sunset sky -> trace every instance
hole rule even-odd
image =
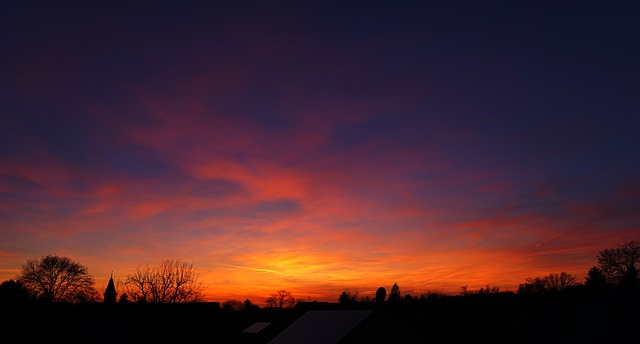
[[[250,299],[260,305],[270,293],[283,288],[304,299],[334,302],[345,288],[372,297],[378,287],[399,284],[402,293],[457,293],[464,284],[473,290],[489,285],[513,291],[528,278],[567,271],[583,282],[588,269],[597,263],[598,251],[640,237],[640,2],[628,1],[332,2],[231,1],[232,6],[213,1],[52,1],[4,1],[0,15],[0,282],[16,277],[25,261],[52,253],[67,256],[88,267],[102,293],[110,276],[121,282],[140,264],[156,265],[164,258],[193,262],[207,288],[207,300]]]

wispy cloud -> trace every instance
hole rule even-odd
[[[566,47],[565,36],[550,34],[516,42],[479,21],[460,22],[446,16],[447,26],[422,25],[442,21],[437,11],[415,11],[409,16],[394,16],[394,10],[366,17],[321,19],[324,11],[304,11],[290,18],[280,11],[271,16],[204,12],[202,25],[192,26],[194,18],[174,26],[140,26],[140,21],[120,22],[127,35],[110,36],[112,31],[88,25],[82,33],[56,27],[65,20],[14,23],[33,28],[13,31],[10,35],[50,32],[52,37],[16,37],[14,42],[31,42],[7,52],[2,89],[0,138],[0,279],[11,278],[25,260],[53,252],[69,255],[87,265],[103,285],[111,272],[123,278],[139,264],[155,264],[167,257],[195,262],[207,284],[209,298],[264,296],[283,287],[331,301],[346,287],[366,293],[395,282],[408,290],[458,291],[460,286],[483,287],[488,283],[514,289],[527,277],[563,271],[582,277],[594,263],[598,250],[638,236],[640,216],[637,119],[627,111],[635,105],[615,75],[631,75],[625,66],[635,66],[635,57],[604,34],[573,40],[577,42],[603,38],[595,47],[612,53],[592,61],[584,52],[560,51],[551,65],[539,46]],[[618,38],[629,30],[614,31],[622,21],[598,26]],[[603,23],[591,20],[553,22],[549,27]],[[590,73],[609,56],[617,57],[608,70]],[[171,39],[158,41],[147,32],[170,33]],[[106,36],[113,46],[85,38]],[[513,17],[484,13],[495,20]],[[568,30],[575,35],[593,30]],[[606,93],[593,85],[607,85]],[[83,48],[84,41],[98,44]]]

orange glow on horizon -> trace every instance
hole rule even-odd
[[[0,105],[0,282],[16,277],[26,260],[52,254],[67,256],[88,267],[99,289],[105,287],[111,273],[121,283],[140,265],[156,265],[166,258],[195,264],[209,300],[247,299],[261,305],[271,293],[285,288],[301,299],[335,301],[345,288],[371,298],[377,288],[398,284],[404,294],[442,293],[457,294],[464,285],[473,290],[490,286],[514,292],[527,278],[565,272],[582,281],[602,250],[640,236],[640,119],[637,95],[629,90],[638,72],[635,50],[637,39],[624,5],[577,11],[543,1],[496,8],[482,4],[476,11],[417,1],[405,6],[358,6],[299,3],[284,10],[265,2],[265,6],[182,2],[143,13],[120,2],[91,1],[70,10],[11,1],[3,54]],[[552,13],[539,21],[526,13]]]

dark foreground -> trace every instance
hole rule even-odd
[[[358,303],[347,304],[329,303],[302,303],[293,310],[259,309],[251,311],[229,311],[221,309],[217,303],[183,304],[108,304],[98,303],[76,304],[2,304],[2,321],[0,337],[2,343],[139,343],[267,343],[276,338],[302,338],[301,343],[336,330],[337,324],[316,317],[309,323],[302,323],[301,318],[308,310],[321,315],[330,310],[333,318],[350,310],[371,310],[362,322],[346,316],[343,324],[353,322],[339,343],[369,343],[376,342],[399,343],[484,343],[615,342],[637,337],[636,329],[640,321],[640,302],[637,294],[576,294],[541,297],[523,297],[510,294],[490,294],[461,297],[435,297],[424,300],[392,304]],[[257,322],[270,324],[255,333],[244,331]],[[289,337],[280,334],[290,326]],[[290,332],[292,327],[297,327],[293,337]]]

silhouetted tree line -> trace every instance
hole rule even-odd
[[[634,292],[640,292],[640,241],[628,241],[620,244],[616,247],[601,250],[597,256],[598,265],[591,267],[586,276],[584,283],[579,283],[573,275],[563,272],[558,274],[554,273],[544,277],[527,278],[526,283],[520,285],[518,295],[541,295],[556,294],[579,288],[592,293],[601,293],[609,291]]]
[[[259,306],[253,303],[248,299],[244,300],[246,301],[241,301],[233,299],[232,300],[228,300],[223,303],[222,302],[221,308],[230,311],[251,311],[256,310],[260,308]]]
[[[555,295],[574,290],[580,290],[590,293],[600,293],[621,291],[626,292],[630,291],[640,293],[640,241],[633,240],[621,243],[617,247],[601,250],[597,257],[598,265],[591,268],[588,272],[584,283],[579,283],[574,275],[565,272],[551,273],[547,276],[526,278],[525,283],[520,284],[516,294],[520,296],[534,296]],[[403,296],[398,285],[394,283],[388,296],[385,289],[381,287],[376,294],[376,298],[372,300],[368,298],[359,298],[357,294],[353,295],[347,288],[338,298],[340,303],[347,303],[377,301],[384,300],[389,303],[419,301],[438,298],[444,296],[438,293],[429,293],[416,296],[408,294]],[[464,296],[501,294],[499,287],[488,285],[477,290],[470,290],[466,285],[461,287],[459,295]]]
[[[3,282],[0,286],[0,302],[18,303],[23,302],[40,302],[44,303],[61,302],[101,302],[103,298],[95,287],[94,277],[89,274],[87,267],[69,258],[51,254],[38,259],[30,259],[22,266],[21,273],[14,279]],[[196,268],[192,263],[182,262],[178,260],[165,259],[157,266],[140,266],[131,274],[126,277],[119,300],[120,303],[136,302],[167,303],[186,303],[200,302],[204,300],[204,285],[198,281],[199,276]]]
[[[103,301],[100,293],[96,290],[94,278],[89,274],[87,267],[69,258],[56,255],[48,255],[38,259],[29,259],[22,267],[21,272],[16,278],[5,281],[0,285],[0,303],[51,302],[94,302]],[[554,273],[541,277],[530,277],[517,289],[517,295],[529,296],[559,294],[578,288],[591,293],[604,293],[610,291],[629,291],[640,292],[640,241],[633,240],[621,243],[614,248],[604,249],[598,252],[597,263],[588,272],[584,283],[578,282],[574,276],[566,272]],[[139,266],[128,276],[120,287],[123,291],[118,299],[120,303],[136,302],[141,303],[187,303],[202,302],[204,298],[204,286],[198,279],[197,269],[193,264],[176,260],[166,259],[156,266]],[[372,301],[393,303],[426,300],[443,296],[437,293],[424,294],[417,296],[407,294],[403,296],[398,285],[394,283],[388,295],[382,286],[378,291],[375,298],[360,297],[358,291],[352,292],[347,289],[337,298],[340,303],[368,302]],[[297,299],[287,290],[280,289],[264,300],[268,308],[292,308],[303,300]],[[229,300],[221,305],[228,310],[249,310],[260,308],[248,299],[244,301]],[[498,286],[488,286],[472,291],[466,286],[461,287],[460,296],[500,294]]]
[[[578,282],[575,276],[565,272],[554,273],[541,277],[530,277],[517,289],[517,295],[524,296],[538,296],[562,294],[574,290],[581,290],[588,293],[623,292],[633,292],[640,293],[640,241],[632,240],[619,244],[614,248],[610,248],[599,251],[597,258],[598,265],[591,268],[588,272],[584,283]],[[394,284],[386,301],[391,303],[402,301],[417,301],[443,296],[436,293],[413,296],[408,294],[403,297],[397,284]],[[469,290],[468,286],[461,286],[460,296],[500,294],[499,287],[487,285],[486,287],[475,290]],[[340,302],[354,302],[345,291],[340,297]]]

